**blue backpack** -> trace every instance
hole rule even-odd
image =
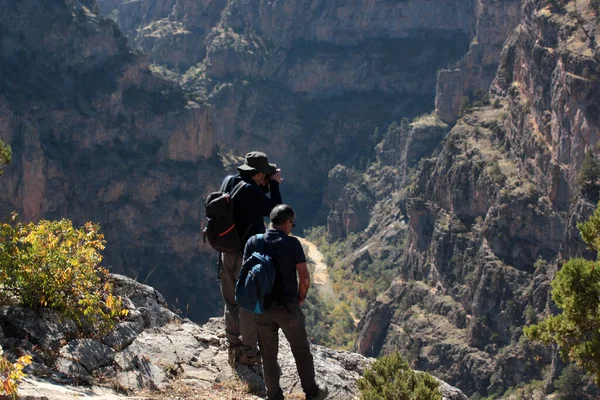
[[[264,253],[265,245],[264,234],[257,235],[258,248],[243,264],[236,284],[235,295],[235,299],[239,306],[246,310],[254,313],[261,314],[271,305],[273,287],[275,280],[276,273],[272,258]]]

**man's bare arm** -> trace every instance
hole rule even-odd
[[[296,264],[296,269],[298,273],[299,279],[299,302],[300,306],[302,306],[306,297],[308,290],[310,286],[310,277],[306,261]]]

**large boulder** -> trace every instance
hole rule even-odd
[[[18,306],[0,307],[0,326],[4,336],[8,338],[13,338],[26,339],[35,344],[47,349],[57,349],[65,341],[74,337],[78,329],[76,324],[71,320],[61,315],[59,311],[46,308],[41,308],[35,309]]]

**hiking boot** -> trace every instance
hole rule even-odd
[[[312,394],[307,394],[306,396],[306,400],[322,400],[326,399],[329,393],[328,388],[326,387],[319,387],[317,391]]]
[[[262,360],[260,355],[261,354],[257,352],[255,355],[249,355],[244,353],[239,355],[239,363],[247,366],[252,366],[260,364],[262,364]]]
[[[267,392],[266,400],[284,400],[284,397],[283,392],[281,388],[278,388],[278,389],[274,395],[269,395]]]

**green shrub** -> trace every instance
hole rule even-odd
[[[57,309],[65,316],[71,318],[81,326],[92,328],[99,333],[104,333],[111,329],[119,318],[128,312],[122,308],[121,298],[111,294],[112,288],[107,282],[108,271],[100,266],[105,242],[102,234],[98,233],[99,226],[88,223],[83,227],[76,229],[69,220],[53,221],[41,221],[37,223],[21,224],[14,213],[12,218],[0,226],[0,304],[11,298],[29,307],[49,307]]]
[[[407,362],[402,358],[397,351],[391,355],[385,356],[375,361],[370,368],[365,371],[363,378],[359,379],[357,384],[360,391],[362,400],[441,400],[442,396],[438,389],[439,385],[438,381],[429,374],[412,370]]]
[[[496,161],[490,166],[488,167],[487,172],[490,177],[492,180],[494,182],[501,185],[505,182],[506,178],[499,165]]]

